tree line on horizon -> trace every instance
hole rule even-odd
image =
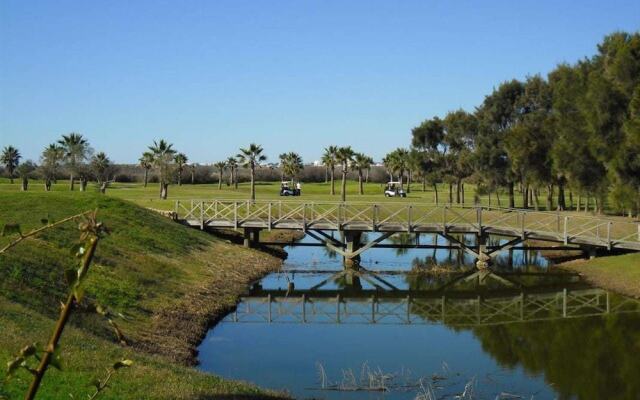
[[[597,54],[573,64],[560,64],[545,77],[538,75],[529,76],[523,82],[515,79],[500,83],[472,113],[461,109],[425,120],[411,131],[411,147],[394,149],[383,158],[383,163],[391,181],[397,177],[401,186],[410,191],[412,182],[420,180],[424,190],[431,185],[438,203],[438,184],[449,186],[448,202],[465,203],[464,183],[475,184],[476,196],[486,195],[502,207],[501,192],[506,192],[508,207],[515,208],[516,187],[521,191],[523,208],[540,207],[540,196],[545,195],[546,209],[552,209],[555,201],[557,209],[589,207],[593,199],[595,211],[602,212],[607,201],[614,210],[638,215],[640,208],[640,33],[617,32],[605,37],[599,45]],[[30,160],[21,164],[19,151],[11,146],[4,147],[0,160],[12,181],[15,173],[21,178],[23,190],[27,190],[28,178],[38,171],[48,191],[63,167],[70,179],[70,190],[74,189],[75,179],[79,180],[80,190],[84,190],[89,179],[96,179],[103,193],[115,176],[116,167],[103,152],[95,154],[82,134],[71,133],[45,148],[38,166]],[[138,165],[144,172],[144,186],[149,182],[149,172],[154,168],[160,187],[160,198],[166,198],[169,184],[173,182],[182,185],[183,172],[188,171],[194,184],[197,164],[188,164],[188,156],[177,151],[165,139],[154,142],[140,157]],[[330,194],[335,195],[335,171],[342,175],[341,200],[345,201],[347,173],[357,174],[360,195],[374,162],[372,158],[351,148],[331,145],[324,149],[322,160]],[[250,172],[251,198],[255,199],[256,170],[266,161],[261,145],[251,144],[236,155],[212,164],[217,176],[219,190],[227,171],[229,186],[238,187],[238,168],[243,167]],[[279,155],[280,180],[299,178],[305,169],[299,153],[289,152]]]
[[[509,208],[515,207],[515,187],[520,185],[524,207],[539,206],[538,194],[546,193],[547,210],[552,208],[553,199],[557,194],[557,208],[563,210],[575,199],[579,210],[583,199],[586,208],[594,199],[596,212],[603,212],[607,200],[615,210],[637,215],[640,210],[640,33],[616,32],[605,37],[599,45],[597,54],[573,64],[560,64],[545,77],[538,75],[528,76],[524,82],[515,79],[500,83],[472,113],[462,110],[451,111],[443,118],[435,116],[424,121],[411,131],[411,149],[399,149],[388,155],[402,178],[403,171],[416,172],[424,182],[435,184],[441,182],[449,184],[449,201],[453,202],[452,190],[455,186],[456,203],[464,193],[464,181],[476,183],[479,194],[494,194],[500,206],[499,189],[506,188]]]

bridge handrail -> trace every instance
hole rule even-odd
[[[410,232],[418,224],[441,225],[444,231],[449,226],[463,226],[480,231],[487,228],[521,231],[523,237],[529,232],[553,235],[567,243],[576,238],[592,241],[609,248],[620,243],[632,243],[636,246],[640,241],[640,221],[627,221],[599,216],[577,215],[571,212],[549,211],[541,211],[480,205],[390,202],[346,202],[324,201],[276,200],[213,199],[207,200],[176,201],[175,212],[178,218],[200,221],[201,227],[216,219],[233,221],[234,228],[249,220],[268,224],[269,228],[285,220],[301,221],[304,229],[316,222],[334,224],[337,230],[346,224],[370,224],[374,231],[379,224],[395,224]],[[438,210],[442,211],[442,215],[437,215]]]

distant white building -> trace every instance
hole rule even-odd
[[[312,165],[316,167],[320,166],[323,166],[324,165],[321,160],[317,160],[313,161]]]

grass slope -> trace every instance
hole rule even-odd
[[[564,268],[570,269],[580,273],[590,282],[598,286],[618,292],[633,297],[640,298],[640,253],[631,253],[626,255],[596,258],[589,260],[578,260],[560,265]]]
[[[180,365],[192,362],[195,347],[210,324],[234,306],[238,295],[247,283],[279,265],[279,260],[259,252],[235,246],[205,233],[184,227],[128,202],[94,193],[0,193],[0,224],[19,222],[24,232],[40,225],[40,219],[47,216],[53,221],[86,210],[99,209],[99,218],[113,231],[99,245],[87,286],[88,298],[127,316],[118,322],[132,346],[120,347],[105,321],[92,313],[80,311],[72,317],[72,326],[64,337],[62,354],[67,366],[64,373],[53,372],[47,375],[40,399],[66,398],[72,392],[79,398],[89,391],[87,384],[94,375],[102,375],[105,367],[122,358],[133,358],[136,362],[133,368],[120,374],[104,398],[168,398],[203,399],[221,395],[265,395],[251,385],[225,381]],[[66,288],[63,277],[64,266],[74,262],[67,250],[79,237],[74,223],[68,223],[32,239],[28,239],[0,257],[0,361],[7,360],[24,345],[35,341],[45,343],[52,329]],[[24,392],[29,377],[23,374],[3,389],[13,398]],[[8,238],[0,238],[0,247],[7,243]]]

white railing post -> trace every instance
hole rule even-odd
[[[238,227],[238,202],[236,201],[234,201],[234,228],[237,229]]]
[[[407,208],[407,214],[408,212],[407,219],[408,217],[407,224],[407,231],[410,232],[412,231],[412,205],[408,205]]]
[[[378,206],[379,205],[375,204],[372,207],[372,229],[373,231],[377,231],[377,224],[378,210]],[[640,230],[640,226],[639,224],[639,228]]]
[[[203,230],[204,230],[204,203],[202,200],[200,203],[200,229]]]
[[[270,201],[268,204],[268,230],[271,231],[272,227],[272,204]]]
[[[565,216],[564,221],[564,235],[563,233],[564,240],[564,244],[567,245],[568,243],[568,221],[569,217],[567,216]]]
[[[302,210],[302,229],[306,234],[306,224],[307,226],[306,219],[306,212],[307,204],[305,203],[303,203]]]
[[[522,211],[524,212],[521,212],[521,238],[524,240],[526,236],[525,225],[525,218],[526,212]]]
[[[478,233],[482,233],[482,207],[477,207],[477,219],[478,229]]]
[[[612,223],[610,220],[607,225],[607,249],[610,250],[611,250],[611,231]]]
[[[447,215],[446,210],[447,212],[447,205],[443,206],[443,233],[446,233],[447,229]]]

